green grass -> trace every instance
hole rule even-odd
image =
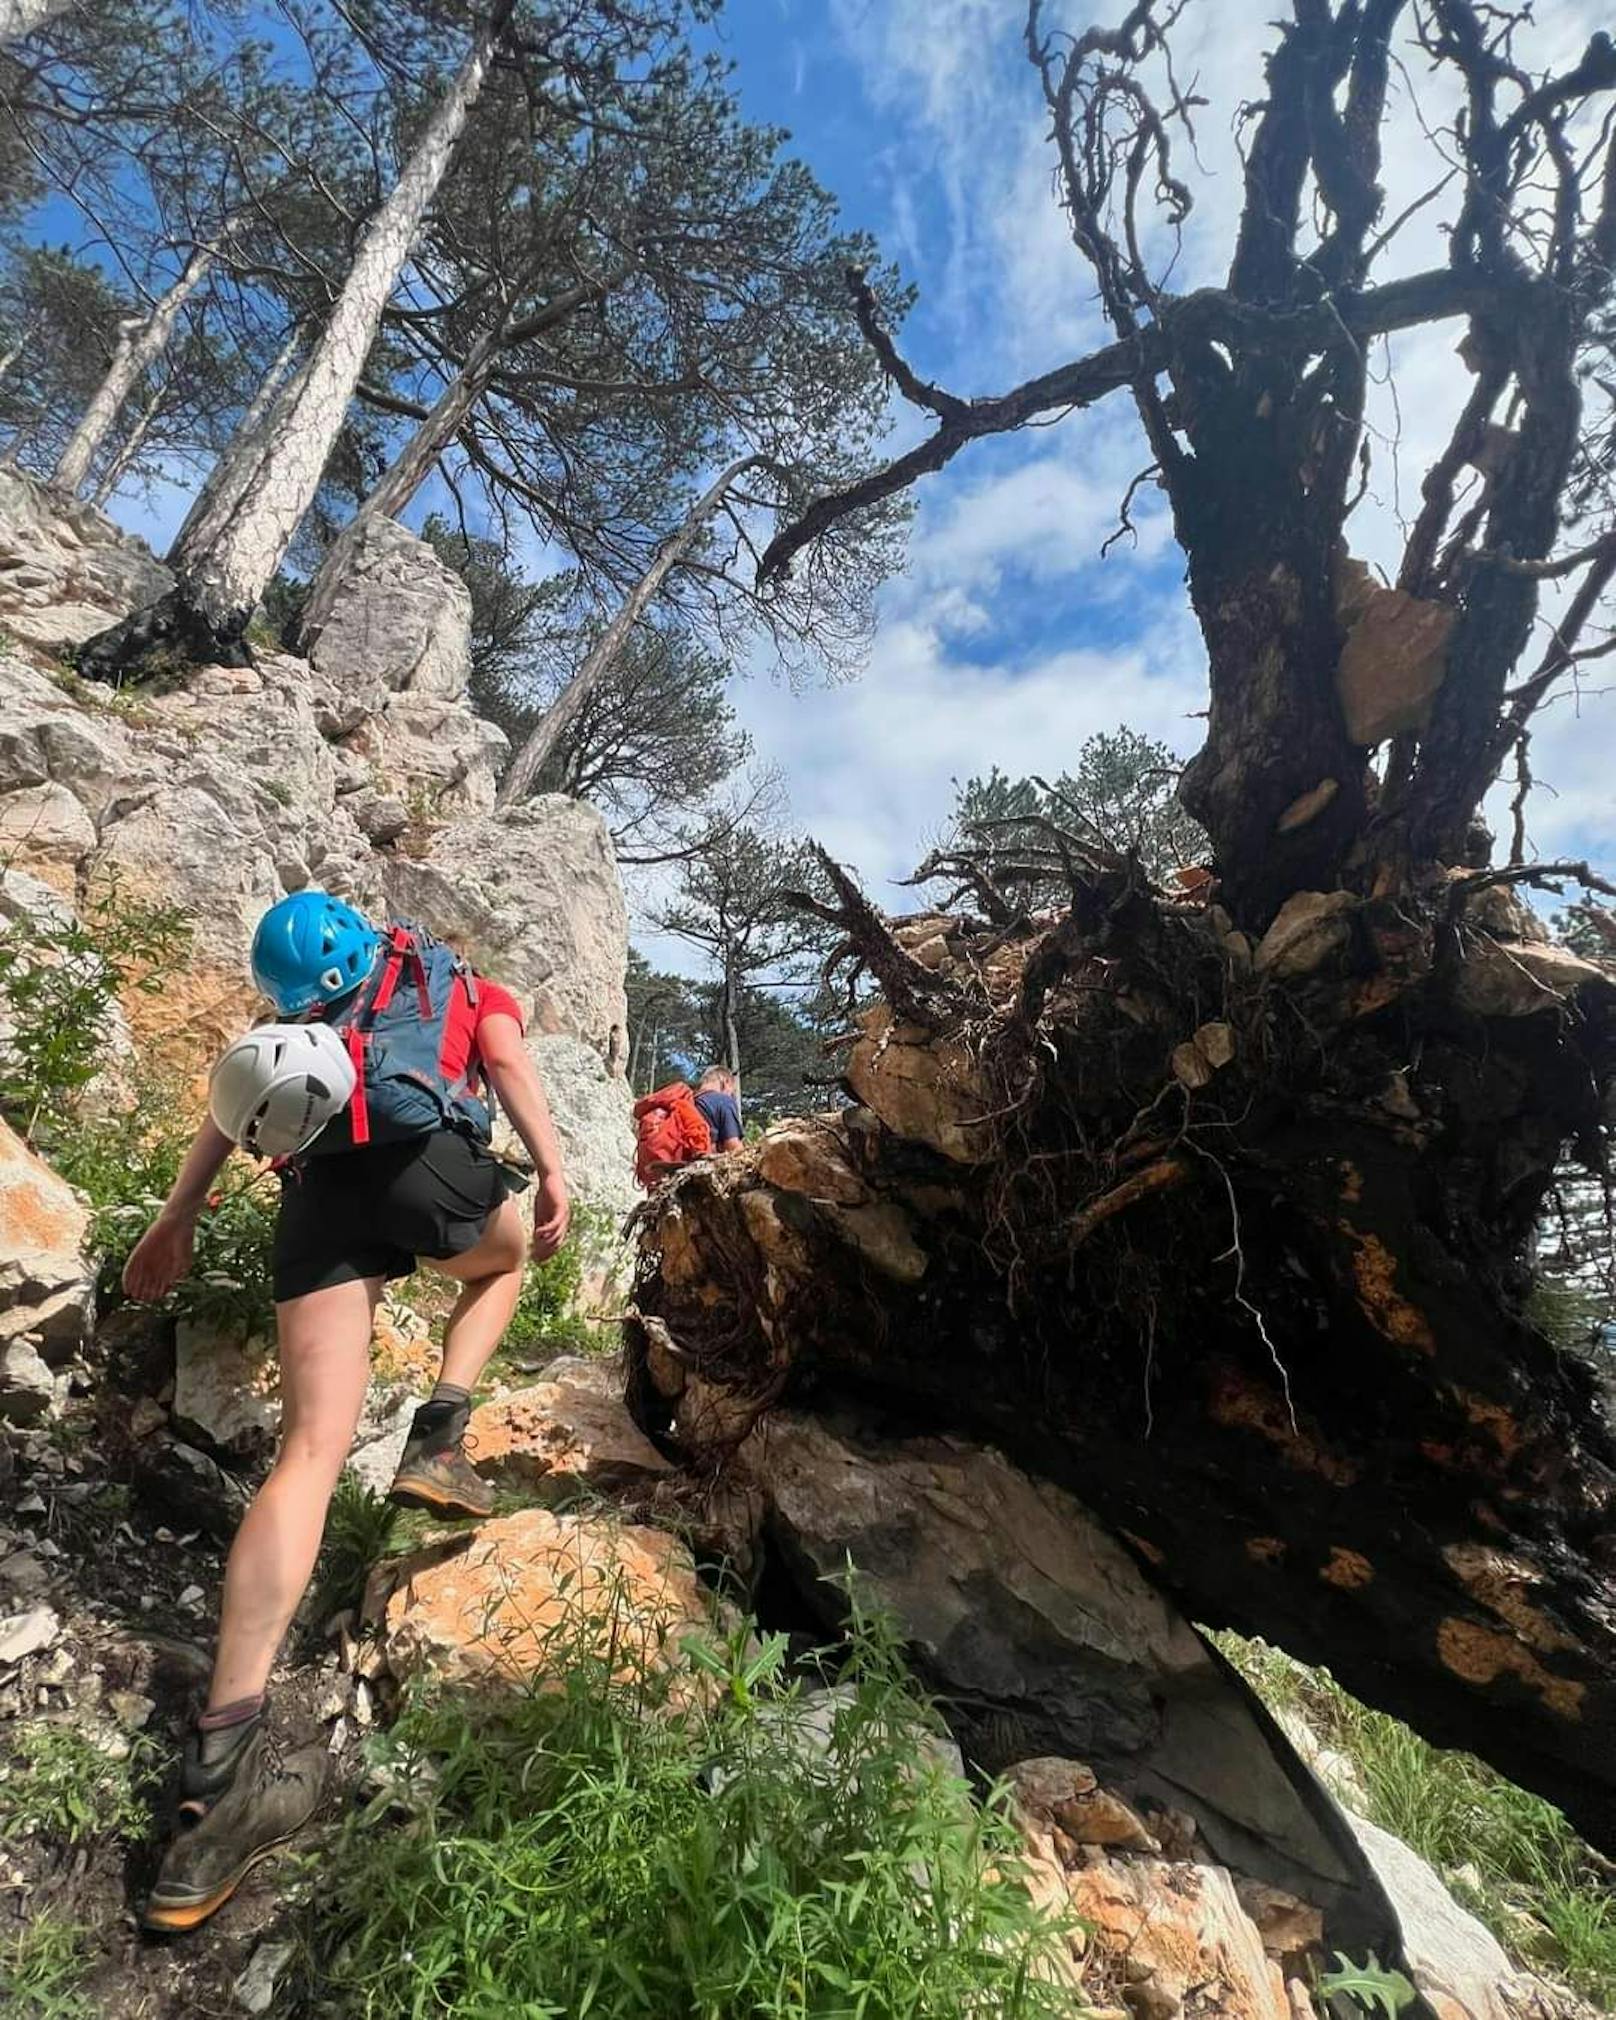
[[[1616,1871],[1586,1845],[1552,1804],[1514,1786],[1471,1756],[1437,1750],[1399,1722],[1356,1701],[1324,1671],[1309,1669],[1263,1643],[1220,1634],[1218,1644],[1273,1710],[1298,1713],[1326,1746],[1346,1759],[1357,1773],[1369,1819],[1401,1838],[1439,1871],[1455,1894],[1523,1961],[1563,1980],[1595,2002],[1616,2006]]]
[[[571,1622],[552,1636],[548,1686],[506,1697],[425,1690],[373,1746],[382,1793],[348,1820],[323,1858],[309,1936],[309,2010],[341,2020],[572,2020],[659,2020],[669,2014],[724,2020],[1032,2020],[1074,2012],[1072,1994],[1036,1975],[1061,1933],[1032,1906],[1016,1875],[1016,1835],[998,1801],[977,1809],[963,1785],[921,1753],[933,1716],[908,1685],[887,1632],[864,1621],[843,1674],[849,1688],[817,1750],[804,1735],[804,1705],[783,1674],[783,1643],[737,1636],[694,1657],[710,1689],[701,1706],[671,1700],[664,1675],[596,1648],[600,1624]]]
[[[346,1472],[340,1476],[329,1510],[316,1578],[312,1618],[317,1628],[343,1610],[358,1609],[372,1568],[392,1549],[404,1511],[376,1493],[354,1475]]]
[[[95,2009],[79,1989],[92,1966],[88,1946],[89,1931],[44,1915],[16,1933],[0,1939],[0,2010],[11,2020],[92,2020]]]
[[[124,1759],[115,1759],[75,1729],[37,1722],[14,1733],[14,1757],[0,1766],[0,1836],[48,1835],[53,1842],[77,1846],[115,1836],[140,1837],[149,1823],[146,1793],[153,1778],[150,1744],[137,1739]]]

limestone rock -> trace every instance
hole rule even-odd
[[[1491,1933],[1472,1915],[1458,1905],[1429,1866],[1401,1840],[1348,1810],[1346,1816],[1394,1909],[1401,1929],[1403,1966],[1438,2020],[1510,2020],[1526,2003],[1517,2003],[1518,1982],[1506,1954]]]
[[[461,819],[439,831],[420,860],[396,855],[386,867],[389,908],[462,947],[481,969],[510,988],[525,1003],[531,1033],[570,1032],[605,1054],[613,1026],[626,1026],[627,917],[606,822],[592,807],[558,795],[545,795],[499,814]]]
[[[382,845],[397,839],[410,825],[412,814],[398,795],[366,789],[355,792],[345,804],[361,830],[373,844]]]
[[[68,1357],[85,1339],[92,1316],[93,1281],[82,1256],[89,1215],[69,1185],[50,1170],[4,1122],[0,1122],[0,1344],[26,1340],[53,1367]]]
[[[241,1481],[204,1453],[168,1435],[139,1444],[131,1457],[131,1479],[136,1493],[143,1502],[180,1529],[200,1529],[219,1543],[229,1544],[247,1505],[247,1492]]]
[[[1242,1906],[1261,1934],[1266,1952],[1276,1959],[1298,1959],[1321,1948],[1324,1932],[1322,1915],[1317,1908],[1280,1889],[1255,1881],[1236,1879],[1236,1891]]]
[[[0,469],[0,623],[17,637],[50,647],[81,641],[134,608],[156,600],[173,585],[173,575],[154,558],[144,543],[119,531],[93,507],[65,497],[15,469]]]
[[[1472,934],[1457,978],[1456,997],[1463,1006],[1481,1016],[1527,1017],[1543,1010],[1559,1011],[1581,989],[1609,996],[1616,992],[1616,979],[1608,968],[1589,961],[1563,947],[1543,943],[1498,941],[1487,934]]]
[[[1090,1951],[1113,1959],[1135,1987],[1145,1988],[1208,2020],[1293,2020],[1282,1970],[1265,1952],[1262,1936],[1242,1907],[1231,1874],[1220,1866],[1172,1863],[1156,1859],[1109,1857],[1069,1872],[1066,1886],[1071,1907],[1090,1930]],[[1145,2013],[1176,2010],[1147,2002]],[[1140,2019],[1141,2008],[1128,1998],[1129,2009]]]
[[[878,1202],[854,1207],[827,1205],[822,1210],[832,1220],[841,1236],[853,1246],[869,1266],[903,1283],[918,1283],[925,1274],[929,1259],[915,1239],[908,1215],[893,1202]]]
[[[663,1531],[529,1509],[482,1525],[473,1535],[428,1547],[389,1569],[391,1591],[371,1595],[366,1609],[382,1617],[387,1658],[394,1675],[403,1678],[429,1667],[454,1676],[523,1683],[542,1679],[555,1668],[557,1642],[623,1649],[625,1663],[676,1661],[680,1640],[709,1626],[713,1610],[684,1549]]]
[[[176,1328],[173,1421],[183,1436],[201,1440],[205,1446],[243,1460],[265,1458],[273,1446],[279,1421],[278,1373],[273,1344],[259,1336],[241,1340],[219,1335],[217,1328],[191,1320],[181,1320]]]
[[[0,1665],[14,1664],[53,1645],[60,1631],[60,1623],[56,1614],[49,1606],[41,1604],[16,1614],[0,1619]]]
[[[0,1346],[0,1422],[22,1425],[34,1422],[50,1412],[57,1401],[58,1379],[34,1347],[25,1339],[13,1339]]]
[[[646,1484],[671,1470],[669,1463],[631,1421],[623,1398],[622,1374],[615,1360],[567,1356],[554,1361],[537,1384],[482,1404],[473,1414],[467,1439],[479,1472],[497,1484],[548,1497],[569,1495],[584,1487],[607,1493]]]
[[[0,799],[0,858],[24,868],[46,867],[71,874],[96,846],[96,829],[78,799],[65,787],[52,781],[43,784],[20,786]]]
[[[1106,1846],[1121,1851],[1159,1852],[1162,1848],[1127,1802],[1102,1787],[1090,1767],[1052,1755],[1017,1763],[1006,1774],[1018,1810],[1046,1828],[1058,1827],[1074,1844]]]
[[[574,1198],[603,1211],[615,1223],[625,1218],[638,1201],[632,1173],[635,1142],[632,1114],[633,1096],[626,1081],[612,1076],[597,1050],[575,1035],[543,1032],[530,1036],[528,1048],[549,1100],[561,1145],[570,1190]],[[599,1272],[610,1273],[617,1259],[604,1255],[591,1259]]]
[[[1134,1562],[1073,1496],[1025,1474],[991,1450],[946,1438],[888,1443],[824,1421],[778,1410],[763,1420],[742,1447],[741,1464],[769,1502],[767,1534],[825,1617],[839,1620],[844,1599],[835,1585],[850,1558],[871,1598],[896,1617],[932,1688],[973,1712],[972,1754],[990,1771],[1037,1753],[1081,1759],[1131,1805],[1190,1811],[1214,1858],[1326,1905],[1356,1888],[1360,1871],[1350,1834],[1332,1830],[1297,1793],[1306,1773],[1253,1709],[1247,1690],[1212,1659],[1195,1632],[1146,1581]]]
[[[847,1079],[854,1096],[900,1136],[927,1143],[955,1162],[970,1164],[986,1161],[992,1154],[992,1131],[980,1120],[995,1106],[963,1045],[932,1041],[929,1034],[894,1022],[887,1006],[879,1003],[860,1018],[860,1034],[847,1060]]]
[[[1423,726],[1445,675],[1447,647],[1457,612],[1453,607],[1415,598],[1406,592],[1374,583],[1362,563],[1348,560],[1338,572],[1338,609],[1346,634],[1337,672],[1337,687],[1349,738],[1353,743],[1371,747],[1396,734]]]
[[[1345,943],[1350,931],[1350,916],[1357,907],[1356,897],[1345,891],[1324,892],[1295,892],[1287,899],[1261,939],[1254,956],[1257,971],[1277,978],[1298,977],[1315,972]]]
[[[823,1202],[859,1207],[869,1199],[869,1189],[847,1161],[844,1143],[832,1117],[790,1118],[769,1128],[756,1152],[759,1175],[772,1185]]]
[[[430,546],[390,519],[375,517],[363,529],[337,599],[310,655],[314,667],[338,681],[379,680],[389,688],[457,699],[465,692],[470,670],[471,596],[460,578],[441,561]]]

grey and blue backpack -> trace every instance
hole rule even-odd
[[[479,997],[476,974],[459,954],[418,926],[395,922],[386,934],[367,979],[355,993],[327,1009],[319,1018],[344,1034],[356,1074],[356,1089],[347,1109],[328,1124],[303,1156],[322,1156],[367,1146],[401,1142],[445,1128],[487,1144],[492,1134],[492,1107],[475,1072],[450,1079],[442,1063],[450,1015],[458,989],[474,1008]]]

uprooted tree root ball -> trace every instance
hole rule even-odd
[[[839,872],[831,875],[848,966],[874,977],[883,995],[854,1013],[844,1074],[854,1105],[683,1173],[645,1209],[631,1348],[635,1402],[645,1426],[701,1458],[721,1460],[772,1402],[875,1405],[898,1429],[983,1435],[1095,1507],[1197,1618],[1263,1634],[1449,1745],[1466,1745],[1559,1803],[1596,1842],[1616,1843],[1616,1621],[1609,1606],[1616,1439],[1592,1358],[1555,1343],[1527,1317],[1532,1236],[1565,1145],[1596,1161],[1600,1118],[1616,1069],[1616,977],[1548,942],[1504,874],[1454,870],[1392,897],[1297,893],[1254,947],[1205,888],[1170,898],[1126,862],[1074,860],[1069,908],[997,923],[944,911],[886,926]]]

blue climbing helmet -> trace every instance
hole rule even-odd
[[[280,900],[265,913],[255,932],[251,953],[251,970],[256,985],[270,999],[281,1017],[296,1017],[315,1006],[335,1002],[363,984],[372,967],[380,940],[377,931],[363,915],[330,893],[306,889]]]

